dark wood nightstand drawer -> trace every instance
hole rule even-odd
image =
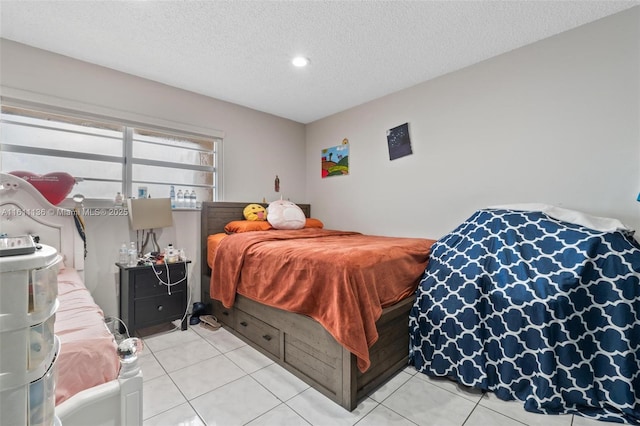
[[[166,293],[166,287],[162,286],[165,288],[165,294],[161,295],[138,299],[134,300],[134,322],[137,327],[144,327],[148,325],[152,325],[157,324],[168,318],[180,318],[184,315],[186,300],[186,293],[181,291],[179,292],[172,292],[171,296]]]
[[[174,264],[169,266],[169,273],[167,277],[167,269],[165,265],[159,265],[139,270],[133,271],[134,293],[134,298],[153,296],[167,293],[167,287],[164,283],[180,283],[171,286],[171,292],[176,291],[185,287],[186,279],[185,281],[186,269],[184,263]]]
[[[235,330],[266,350],[279,358],[280,346],[280,334],[278,329],[271,326],[241,310],[235,310],[236,323]]]
[[[120,317],[131,333],[138,329],[182,319],[181,324],[181,330],[187,330],[187,320],[186,314],[188,299],[188,265],[190,261],[186,261],[164,265],[146,265],[128,266],[119,264],[119,303]]]
[[[222,323],[228,326],[233,328],[235,325],[235,308],[228,308],[224,307],[220,301],[212,299],[212,311],[214,316]]]

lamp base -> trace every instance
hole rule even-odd
[[[147,230],[146,237],[140,251],[143,256],[146,251],[146,248],[149,243],[150,236],[152,240],[153,250],[153,251],[158,252],[160,252],[160,248],[158,243],[157,240],[155,232],[153,229],[149,229],[151,230]],[[143,233],[144,235],[144,230]]]

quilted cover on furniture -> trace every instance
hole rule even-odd
[[[604,420],[640,424],[640,246],[629,231],[602,232],[554,219],[543,213],[505,210],[481,210],[433,245],[431,257],[417,291],[417,298],[410,314],[411,361],[419,371],[432,376],[447,376],[469,386],[492,391],[502,400],[522,400],[527,411],[543,413],[572,413]]]
[[[71,268],[63,268],[58,276],[58,293],[59,307],[56,313],[54,328],[55,333],[61,340],[61,352],[57,361],[58,369],[58,377],[56,385],[56,406],[82,391],[111,381],[117,378],[120,370],[120,362],[117,352],[117,346],[114,338],[105,325],[103,311],[94,301],[89,291],[85,286],[77,272]]]

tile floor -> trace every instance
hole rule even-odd
[[[144,338],[145,348],[141,360],[144,378],[143,400],[144,426],[201,425],[213,426],[244,425],[256,426],[261,425],[356,425],[360,426],[399,425],[505,426],[512,425],[602,426],[608,424],[572,415],[548,416],[525,412],[520,402],[504,402],[492,395],[463,389],[450,380],[437,380],[416,372],[412,367],[407,367],[367,397],[353,412],[349,412],[328,399],[223,328],[213,332],[196,324],[185,331],[178,330],[150,335]]]

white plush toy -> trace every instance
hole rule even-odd
[[[303,211],[294,202],[283,200],[279,200],[269,203],[267,210],[267,220],[274,229],[300,229],[305,226],[306,218]]]

